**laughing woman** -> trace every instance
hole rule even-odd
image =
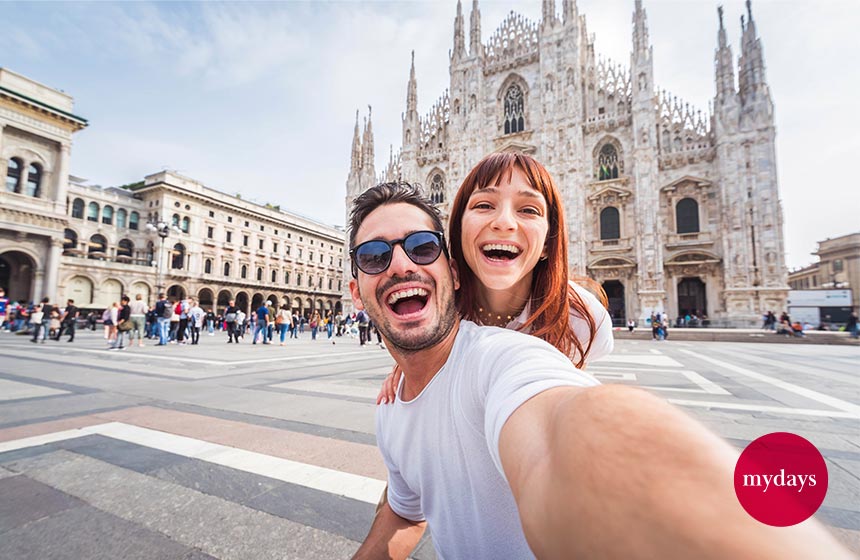
[[[604,305],[591,293],[569,278],[568,241],[562,198],[552,178],[544,167],[530,156],[511,153],[495,153],[486,157],[471,170],[458,191],[453,203],[449,220],[449,239],[452,259],[458,264],[460,287],[457,296],[458,309],[462,317],[480,324],[517,330],[543,339],[570,357],[575,366],[582,369],[587,363],[610,353],[614,345],[611,319]],[[377,399],[378,403],[392,403],[401,375],[396,368],[385,381]]]

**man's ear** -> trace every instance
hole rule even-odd
[[[449,262],[449,267],[451,272],[454,289],[456,291],[460,288],[459,276],[459,269],[458,264],[456,260],[450,259]]]
[[[357,309],[361,310],[365,309],[363,304],[358,286],[357,279],[351,279],[349,283],[349,287],[354,304]]]

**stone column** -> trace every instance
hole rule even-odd
[[[55,170],[55,175],[54,179],[55,183],[54,191],[55,211],[64,214],[67,212],[66,205],[66,196],[68,188],[69,168],[71,144],[65,142],[61,144],[58,161]]]
[[[58,302],[57,298],[58,294],[56,293],[58,282],[59,268],[63,242],[61,239],[51,238],[44,272],[43,295],[38,297],[48,296],[52,302]]]

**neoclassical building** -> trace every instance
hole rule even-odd
[[[472,166],[489,152],[511,150],[532,154],[548,168],[562,190],[570,238],[570,261],[574,274],[590,276],[602,284],[609,297],[611,314],[617,325],[632,317],[642,322],[653,311],[667,312],[671,317],[692,313],[707,316],[712,325],[744,326],[757,324],[761,309],[783,309],[788,288],[784,258],[783,222],[776,172],[774,110],[766,78],[762,47],[748,0],[746,16],[741,18],[741,46],[737,72],[720,8],[714,64],[715,98],[706,113],[657,87],[653,77],[654,59],[642,0],[635,0],[632,22],[633,47],[628,68],[596,55],[592,38],[574,0],[564,0],[558,15],[555,0],[544,0],[541,22],[533,22],[512,12],[484,44],[481,39],[481,17],[478,0],[472,0],[468,38],[462,6],[458,0],[449,62],[450,84],[424,116],[418,114],[418,89],[414,58],[410,69],[400,151],[392,151],[387,169],[376,174],[372,126],[369,114],[361,131],[356,120],[346,198],[347,209],[355,197],[380,179],[400,178],[421,183],[445,215],[459,185]]]
[[[267,299],[301,313],[341,309],[344,231],[270,205],[260,205],[207,187],[194,180],[169,171],[149,175],[141,182],[121,187],[104,188],[85,184],[84,180],[69,176],[68,163],[72,134],[87,125],[87,121],[72,114],[72,99],[67,95],[0,68],[0,148],[6,188],[0,195],[0,283],[14,301],[31,301],[46,296],[61,303],[70,298],[84,309],[102,309],[126,294],[141,294],[151,303],[159,290],[174,298],[197,296],[204,307],[222,310],[232,298],[247,312]],[[165,224],[159,236],[157,224]]]

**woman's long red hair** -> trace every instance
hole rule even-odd
[[[462,247],[462,219],[471,195],[476,189],[498,184],[501,180],[510,178],[515,167],[524,173],[532,187],[543,195],[547,203],[548,231],[546,241],[546,259],[538,261],[534,269],[530,296],[532,313],[522,328],[530,328],[530,334],[546,341],[570,357],[574,348],[579,357],[575,365],[579,368],[583,367],[596,331],[596,323],[584,301],[569,285],[568,238],[564,215],[563,201],[553,179],[545,168],[530,156],[517,153],[494,153],[487,156],[473,168],[464,180],[454,199],[449,220],[450,255],[458,263],[460,286],[457,303],[461,317],[480,323],[477,300],[479,281],[464,259]],[[590,335],[586,346],[576,337],[570,322],[571,308],[588,323]]]

